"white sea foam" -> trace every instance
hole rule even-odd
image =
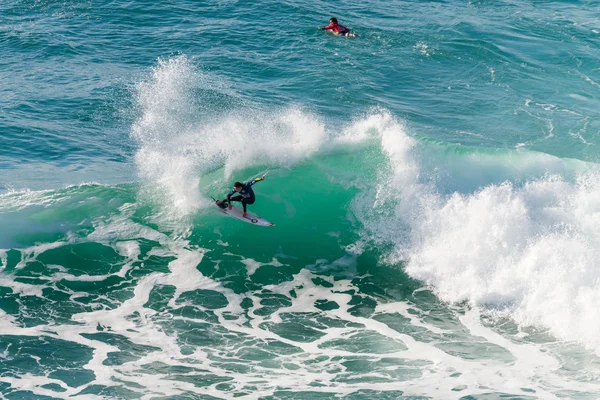
[[[488,186],[473,194],[455,194],[438,207],[425,210],[424,218],[414,230],[407,273],[434,286],[438,294],[446,301],[468,300],[476,304],[500,306],[510,311],[511,316],[521,323],[548,327],[558,337],[568,340],[577,340],[600,352],[600,312],[597,306],[600,302],[600,272],[597,267],[600,254],[600,186],[595,175],[587,175],[574,182],[567,182],[556,176],[529,182],[521,188],[508,184]]]
[[[378,128],[382,150],[389,160],[389,167],[380,175],[375,199],[363,194],[354,199],[353,209],[369,232],[382,241],[392,241],[395,246],[389,261],[405,263],[406,273],[430,285],[443,300],[451,302],[468,301],[487,310],[503,311],[520,324],[542,326],[561,339],[577,341],[600,353],[600,271],[597,266],[600,255],[600,174],[593,165],[562,160],[551,156],[519,153],[510,156],[442,154],[434,150],[431,154],[407,135],[403,125],[392,120],[383,128]],[[429,154],[440,156],[438,166],[452,165],[450,183],[433,177],[440,172]],[[478,185],[457,183],[474,177]]]

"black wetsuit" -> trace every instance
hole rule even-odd
[[[246,212],[248,204],[253,204],[255,201],[255,195],[251,186],[260,181],[264,179],[261,178],[257,178],[251,181],[250,181],[243,185],[241,191],[237,192],[233,190],[228,193],[227,198],[224,202],[226,201],[230,204],[235,201],[241,202],[243,207],[243,211]],[[235,193],[238,193],[238,195],[234,197],[230,197]]]

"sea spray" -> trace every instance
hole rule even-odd
[[[220,114],[207,117],[202,111],[202,100],[212,100],[190,96],[194,88],[204,89],[199,93],[210,93],[205,89],[220,90],[221,85],[214,84],[203,74],[197,71],[184,56],[159,62],[149,81],[139,85],[138,94],[141,116],[132,128],[132,136],[140,143],[135,158],[138,171],[144,182],[143,194],[169,210],[169,214],[176,217],[188,216],[197,210],[205,200],[197,189],[202,175],[223,167],[224,179],[230,179],[234,172],[251,167],[290,167],[319,150],[326,137],[324,127],[318,118],[297,108],[288,108],[271,112],[241,108],[222,108]]]

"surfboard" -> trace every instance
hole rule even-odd
[[[254,225],[265,226],[274,226],[274,224],[266,220],[259,216],[248,211],[245,217],[242,216],[243,211],[241,208],[234,206],[230,209],[221,207],[215,203],[215,206],[222,212],[227,215],[240,220]]]

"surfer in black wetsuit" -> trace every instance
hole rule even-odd
[[[234,182],[234,188],[227,194],[227,198],[223,200],[218,200],[217,203],[220,207],[225,208],[227,203],[230,210],[232,207],[231,202],[236,201],[242,202],[243,210],[242,216],[245,217],[247,210],[247,205],[255,203],[255,195],[253,190],[251,187],[256,183],[265,179],[264,174],[263,176],[250,181],[245,184],[238,182]],[[232,197],[232,195],[237,192],[239,195]]]

